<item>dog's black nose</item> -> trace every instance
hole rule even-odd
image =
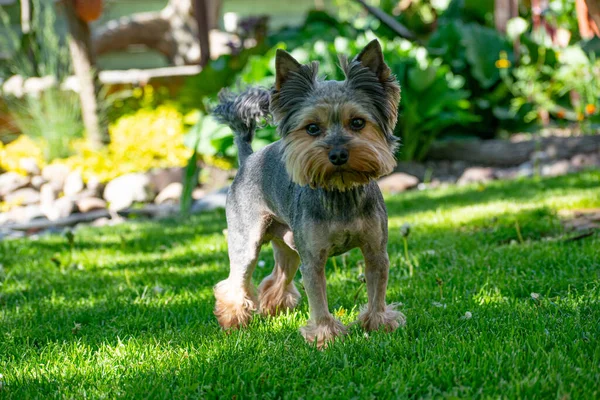
[[[349,155],[348,151],[346,149],[342,148],[333,148],[329,153],[329,160],[330,160],[332,164],[339,166],[344,164],[348,161]]]

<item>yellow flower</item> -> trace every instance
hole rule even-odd
[[[61,161],[71,169],[81,171],[85,181],[89,180],[93,176],[104,182],[126,173],[135,172],[143,172],[153,168],[184,166],[191,155],[191,150],[184,146],[183,141],[184,130],[183,125],[183,116],[172,106],[162,106],[152,110],[142,109],[132,115],[123,117],[109,127],[111,142],[107,147],[99,151],[93,150],[87,142],[77,142],[73,144],[78,154]]]
[[[579,112],[577,115],[577,119],[578,121],[582,121],[584,118],[584,117],[583,113]]]
[[[495,63],[496,68],[501,69],[506,69],[510,67],[511,66],[511,62],[507,59],[500,58],[502,59],[498,59]]]
[[[585,106],[585,110],[586,114],[590,115],[594,113],[596,110],[596,106],[593,104],[588,104]]]
[[[143,93],[143,90],[141,88],[137,87],[133,90],[133,97],[138,98],[142,97]]]
[[[25,135],[20,135],[17,139],[5,146],[0,146],[0,168],[26,175],[26,171],[21,168],[20,160],[24,158],[33,158],[41,169],[44,165],[43,151],[40,145]]]

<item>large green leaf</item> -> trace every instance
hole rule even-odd
[[[203,155],[211,156],[220,155],[230,155],[231,151],[229,149],[233,144],[233,134],[230,128],[217,122],[212,116],[201,116],[198,121],[188,132],[184,138],[184,144],[188,147],[193,148],[195,147],[197,152]],[[232,156],[236,156],[234,152]]]
[[[510,45],[498,32],[493,29],[484,27],[476,24],[467,24],[462,27],[463,32],[462,41],[466,51],[465,54],[471,69],[473,77],[478,81],[482,88],[487,89],[494,85],[501,78],[498,69],[495,64],[499,57],[501,52],[505,51],[510,60],[511,56],[512,58]]]

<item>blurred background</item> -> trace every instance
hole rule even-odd
[[[131,216],[159,217],[223,206],[225,188],[236,172],[236,152],[230,130],[215,123],[207,114],[220,89],[273,84],[275,49],[286,48],[301,62],[319,60],[321,74],[331,79],[343,79],[336,54],[356,55],[372,38],[380,39],[386,60],[403,87],[396,135],[401,138],[398,172],[380,182],[382,189],[388,192],[529,176],[554,176],[600,165],[599,106],[600,85],[599,0],[297,0],[289,3],[277,0],[61,0],[0,0],[0,225],[5,235],[19,235],[81,223],[109,224]],[[267,126],[256,135],[255,150],[277,140],[275,128]]]

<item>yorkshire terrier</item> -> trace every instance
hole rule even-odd
[[[275,86],[269,91],[253,87],[238,95],[227,92],[220,93],[220,104],[213,110],[216,118],[234,129],[240,168],[229,190],[226,209],[230,276],[215,286],[216,307],[214,312],[221,326],[226,329],[247,325],[254,312],[271,315],[297,306],[300,295],[292,280],[300,267],[310,309],[310,319],[300,332],[308,342],[316,342],[319,349],[348,329],[328,311],[325,269],[327,259],[359,247],[364,257],[369,304],[361,310],[358,319],[364,329],[392,331],[405,323],[405,316],[395,309],[395,304],[386,305],[386,289],[389,271],[387,213],[383,198],[375,180],[392,172],[396,165],[395,154],[398,139],[393,135],[400,96],[400,86],[385,63],[379,42],[374,39],[352,61],[340,56],[340,64],[346,78],[343,82],[317,78],[318,62],[301,65],[288,52],[277,50]],[[261,245],[272,241],[275,263],[274,271],[260,283],[256,297],[252,278]],[[277,126],[281,139],[253,154],[251,144],[258,122],[270,117]]]

